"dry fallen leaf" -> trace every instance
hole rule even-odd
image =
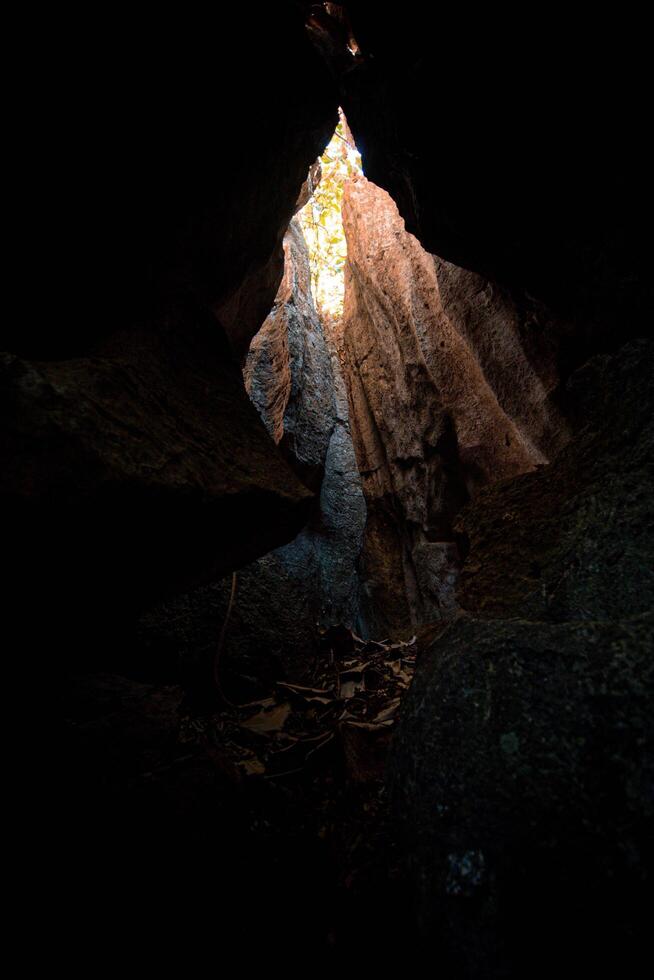
[[[242,722],[240,726],[254,732],[260,734],[269,734],[280,731],[284,726],[291,710],[290,705],[287,701],[283,703],[259,712]]]
[[[394,719],[400,704],[401,700],[400,698],[395,698],[381,711],[373,718],[373,723],[378,724],[386,724]]]
[[[241,760],[237,762],[237,766],[244,771],[245,774],[249,776],[256,775],[263,775],[265,772],[265,767],[261,761],[255,757],[252,758]]]
[[[355,696],[355,694],[364,690],[364,685],[363,678],[356,680],[352,679],[339,683],[339,697],[344,700],[347,700]]]
[[[351,698],[357,693],[365,691],[365,684],[364,673],[370,666],[370,660],[355,667],[351,667],[339,673],[338,681],[339,685],[339,696],[342,700]]]

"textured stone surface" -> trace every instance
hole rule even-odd
[[[237,290],[227,300],[214,304],[214,313],[228,336],[233,350],[239,361],[244,362],[252,339],[267,316],[282,279],[284,267],[284,248],[280,240],[267,263],[247,275]]]
[[[634,615],[654,609],[654,507],[652,503],[654,444],[650,384],[654,363],[651,345],[642,340],[625,347],[618,356],[602,355],[591,360],[572,377],[568,395],[582,424],[573,441],[558,454],[549,467],[503,485],[485,488],[474,503],[461,514],[457,527],[467,539],[469,554],[461,576],[461,604],[475,614],[501,618],[508,615],[550,621],[603,620]]]
[[[551,968],[564,961],[573,970],[604,965],[635,967],[641,946],[651,883],[654,750],[652,715],[654,620],[651,614],[619,622],[547,624],[520,620],[459,620],[425,654],[405,704],[393,762],[395,803],[402,820],[406,849],[417,888],[421,927],[448,976],[484,978],[551,975]]]
[[[378,632],[398,630],[452,613],[453,585],[458,555],[452,524],[457,511],[481,485],[543,465],[549,452],[565,439],[565,429],[553,399],[557,383],[556,346],[547,340],[534,310],[530,321],[503,292],[482,278],[429,255],[409,233],[388,193],[360,177],[346,186],[343,213],[348,249],[343,339],[345,373],[350,395],[353,435],[368,505],[364,576]]]
[[[484,489],[460,516],[459,531],[468,536],[469,553],[463,570],[460,600],[467,612],[426,646],[402,715],[391,767],[396,806],[418,892],[423,929],[434,949],[446,949],[450,976],[493,978],[546,974],[563,961],[580,970],[607,964],[631,972],[648,939],[645,910],[651,886],[654,770],[652,654],[654,650],[654,514],[651,491],[654,432],[651,408],[652,346],[644,341],[631,343],[615,356],[598,356],[573,376],[570,395],[585,422],[548,467]]]
[[[600,414],[593,443],[580,443],[548,486],[544,471],[490,489],[458,533],[470,547],[463,595],[475,618],[454,626],[438,647],[438,673],[419,674],[396,771],[418,774],[413,786],[398,784],[410,847],[417,851],[428,962],[445,975],[532,977],[610,965],[615,976],[637,975],[638,912],[650,909],[637,875],[652,866],[642,845],[643,816],[651,805],[644,746],[652,688],[643,671],[652,655],[646,620],[616,621],[650,604],[646,510],[652,485],[641,476],[651,454],[630,422],[650,400],[651,369],[634,385],[642,352],[631,356],[629,372],[610,361],[587,389]],[[134,396],[135,409],[124,419],[115,445],[130,461],[139,457],[132,421],[184,426],[182,443],[209,438],[214,400],[185,403],[196,369],[210,393],[223,384],[213,360],[181,317],[166,385],[156,405],[140,375],[141,323],[153,325],[151,337],[166,345],[166,324],[181,295],[204,309],[234,300],[276,255],[308,165],[334,128],[337,96],[310,47],[302,24],[310,5],[303,3],[222,6],[201,16],[40,12],[38,22],[12,32],[18,59],[31,83],[14,103],[20,124],[8,132],[20,226],[10,238],[20,274],[8,277],[18,299],[0,347],[28,359],[76,357],[89,363],[105,338],[135,327],[109,414]],[[532,32],[516,33],[514,11],[471,16],[411,1],[383,12],[368,0],[347,3],[364,59],[346,74],[341,98],[371,177],[389,190],[425,248],[506,285],[522,310],[532,294],[573,322],[556,354],[560,374],[648,329],[652,311],[648,30],[610,9],[578,23],[554,10]],[[262,948],[295,948],[327,920],[297,887],[307,920],[279,900],[279,870],[288,881],[289,859],[312,867],[313,850],[298,854],[297,840],[261,868],[259,850],[245,866],[226,870],[225,842],[250,844],[249,798],[229,820],[218,821],[224,798],[211,757],[201,762],[198,785],[184,760],[165,752],[171,725],[164,718],[149,728],[164,772],[144,772],[115,808],[85,805],[107,778],[106,757],[93,740],[61,790],[63,754],[42,732],[24,770],[30,821],[22,880],[37,932],[70,959],[72,928],[86,974],[98,951],[120,948],[123,937],[143,944],[150,967],[165,934],[165,956],[178,938],[187,967],[189,951],[206,935],[214,957],[221,903],[231,910],[224,932],[252,946],[252,902],[282,906],[282,928]],[[25,587],[13,660],[26,664],[30,683],[11,690],[22,707],[45,661],[62,677],[62,659],[73,644],[87,659],[100,647],[130,659],[108,632],[125,609],[116,596],[190,567],[178,560],[199,547],[192,563],[197,575],[218,519],[237,560],[255,521],[276,528],[277,516],[257,495],[235,514],[227,506],[209,520],[202,480],[177,484],[174,499],[133,495],[131,482],[107,485],[107,494],[89,504],[77,490],[63,502],[57,494],[70,461],[70,442],[39,437],[60,423],[46,416],[41,364],[9,380],[12,391],[33,379],[38,387],[24,396],[39,407],[45,427],[32,435],[46,453],[31,459],[17,453],[24,485],[48,475],[38,516],[30,502],[6,500],[5,531],[19,545],[6,561],[13,582]],[[110,428],[103,391],[92,406],[72,390],[68,422],[83,403],[89,424]],[[108,756],[117,742],[136,755],[148,731],[130,743],[114,736],[121,719],[112,711],[101,725]],[[490,722],[475,704],[477,683],[488,678],[492,696]],[[526,951],[526,968],[511,972],[508,959],[516,943]],[[54,364],[52,378],[79,371],[80,360]],[[148,713],[151,691],[134,692],[136,714]],[[227,434],[241,432],[242,412],[229,411]],[[86,457],[78,473],[87,486],[97,476]],[[436,840],[439,807],[454,804]],[[42,769],[51,770],[54,786],[43,793]],[[475,652],[496,668],[482,676]],[[86,689],[74,725],[93,699]],[[159,363],[149,346],[145,375]],[[629,478],[620,479],[618,461],[624,455]],[[29,706],[20,730],[33,728]],[[115,687],[123,703],[131,684]],[[482,330],[472,344],[480,359]]]
[[[335,422],[334,388],[330,358],[320,320],[313,304],[307,248],[299,221],[293,220],[285,238],[285,273],[273,309],[252,342],[244,370],[246,389],[272,437],[306,483],[320,486],[327,450]]]
[[[5,354],[3,361],[2,453],[5,460],[0,480],[4,514],[17,544],[16,568],[24,568],[32,591],[42,587],[44,600],[56,606],[56,596],[65,595],[64,609],[72,602],[84,613],[87,605],[120,612],[167,592],[236,568],[297,533],[310,512],[312,496],[281,458],[247,398],[238,367],[215,320],[209,315],[186,309],[163,329],[113,337],[91,358],[32,363]],[[42,558],[35,563],[28,542],[33,542]]]
[[[299,222],[293,221],[285,238],[286,270],[273,310],[251,345],[245,370],[247,388],[266,425],[294,470],[319,494],[319,505],[309,524],[293,542],[261,560],[251,571],[248,621],[257,621],[269,631],[270,615],[288,625],[270,640],[284,666],[297,672],[306,668],[309,651],[315,648],[317,636],[316,626],[340,623],[357,626],[359,612],[357,563],[361,546],[366,511],[350,433],[348,407],[336,347],[337,335],[317,314],[312,297],[308,253]]]
[[[284,241],[280,240],[267,263],[248,275],[236,291],[227,300],[214,305],[214,311],[229,338],[234,351],[239,359],[245,362],[251,342],[268,316],[274,299],[278,302],[278,294],[288,290],[288,283],[282,284],[285,266],[285,257],[289,246],[284,235]],[[295,207],[295,214],[306,204],[320,180],[321,174],[321,163],[319,157],[309,169],[309,173],[301,188]]]
[[[293,541],[239,571],[237,596],[230,621],[223,661],[226,684],[237,674],[241,683],[266,686],[285,674],[298,679],[311,667],[319,638],[318,626],[339,623],[360,626],[357,566],[365,520],[365,507],[349,429],[347,400],[340,372],[335,333],[326,334],[313,303],[307,250],[299,223],[293,220],[285,238],[285,273],[273,308],[252,343],[244,370],[249,395],[276,443],[295,472],[319,494],[308,524]],[[152,664],[158,656],[173,671],[180,666],[188,681],[198,688],[209,685],[209,670],[222,622],[226,612],[231,583],[224,580],[179,597],[148,614],[142,622],[142,655]]]

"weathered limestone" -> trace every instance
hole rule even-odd
[[[566,434],[552,397],[557,382],[555,347],[537,336],[541,327],[532,310],[532,339],[526,318],[505,293],[480,277],[429,255],[406,229],[389,194],[361,177],[347,183],[343,211],[348,250],[343,338],[345,374],[349,389],[353,435],[369,509],[364,552],[364,577],[381,634],[451,614],[458,550],[452,524],[456,513],[480,486],[541,466]]]
[[[305,526],[291,543],[273,551],[239,572],[237,597],[228,631],[224,657],[225,677],[234,674],[265,686],[285,673],[298,678],[310,667],[319,637],[319,626],[340,623],[358,625],[359,610],[357,565],[365,520],[365,507],[349,429],[347,402],[334,340],[325,330],[313,304],[307,251],[299,221],[292,221],[284,241],[286,259],[284,277],[273,308],[252,343],[244,370],[247,390],[267,428],[291,467],[319,496]],[[196,665],[203,683],[203,664],[210,660],[227,606],[230,583],[222,581],[180,597],[148,614],[143,623],[143,641],[151,649],[175,647],[181,660]]]
[[[310,484],[320,485],[329,442],[334,425],[334,389],[330,358],[321,322],[312,300],[308,254],[300,225],[295,219],[291,224],[285,238],[285,273],[271,313],[252,342],[244,370],[246,389],[272,437],[286,455],[294,469]]]

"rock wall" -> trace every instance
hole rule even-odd
[[[654,434],[651,399],[652,344],[639,340],[614,355],[598,356],[572,378],[570,394],[586,422],[548,467],[484,488],[459,517],[458,529],[468,540],[469,554],[463,569],[460,600],[465,612],[438,637],[426,643],[403,712],[391,767],[396,805],[417,890],[424,934],[446,956],[450,975],[488,978],[548,974],[564,960],[574,970],[607,966],[632,972],[649,941],[645,912],[651,863],[654,737],[652,708],[654,632],[654,513],[651,491]]]
[[[268,554],[239,572],[237,596],[227,635],[224,658],[225,681],[237,690],[255,690],[286,674],[297,679],[310,667],[319,642],[319,626],[341,623],[360,628],[357,566],[365,521],[365,506],[349,428],[348,407],[335,343],[323,327],[312,300],[308,254],[299,221],[293,219],[284,240],[285,272],[274,306],[251,345],[244,370],[247,390],[265,425],[293,470],[318,496],[306,525],[291,543]],[[222,581],[192,592],[152,611],[143,621],[142,638],[149,659],[180,661],[189,673],[197,672],[196,687],[207,687],[207,670],[227,607],[231,583]]]
[[[28,630],[46,628],[50,637],[62,629],[64,662],[76,657],[96,663],[99,658],[117,656],[122,642],[113,637],[113,628],[160,596],[209,580],[247,562],[297,533],[311,513],[312,495],[280,456],[246,396],[239,368],[215,319],[201,309],[186,308],[155,335],[149,329],[106,340],[93,357],[32,363],[4,354],[0,370],[3,406],[1,446],[6,460],[0,479],[0,498],[8,525],[6,547],[19,604]],[[32,618],[27,610],[36,602],[44,616]],[[35,654],[46,648],[35,640]]]
[[[406,229],[394,203],[385,191],[361,177],[347,183],[342,215],[348,244],[344,319],[342,328],[344,367],[349,393],[353,436],[368,509],[362,569],[369,619],[378,633],[401,631],[413,625],[449,616],[456,607],[453,588],[460,555],[452,523],[457,512],[482,485],[542,466],[567,435],[555,401],[558,381],[555,343],[548,337],[541,309],[520,310],[507,294],[484,278],[429,255]]]
[[[380,542],[409,515],[432,564],[445,532],[441,521],[475,493],[453,534],[467,557],[462,578],[463,615],[424,651],[396,742],[394,789],[416,884],[429,961],[449,977],[530,977],[562,971],[636,975],[649,956],[651,871],[651,576],[651,357],[642,342],[618,353],[619,345],[650,332],[652,301],[649,34],[646,21],[609,11],[578,22],[554,9],[531,30],[517,31],[514,11],[457,11],[410,0],[382,14],[371,0],[347,4],[360,55],[348,55],[346,32],[326,72],[304,31],[310,2],[223,6],[206,14],[107,10],[27,12],[10,36],[25,78],[7,126],[18,219],[9,233],[13,311],[3,324],[2,498],[9,612],[19,614],[8,661],[25,665],[29,683],[10,689],[31,695],[42,678],[66,686],[69,653],[135,672],[138,666],[115,621],[153,596],[243,564],[286,539],[304,520],[308,497],[251,411],[213,311],[241,356],[281,278],[281,242],[308,167],[333,130],[338,102],[345,108],[370,177],[389,191],[424,248],[497,283],[517,317],[529,371],[509,359],[528,392],[568,377],[592,355],[606,352],[561,395],[567,411],[578,402],[577,435],[558,455],[559,427],[537,397],[515,397],[500,344],[494,364],[485,327],[464,303],[466,343],[500,409],[520,436],[507,463],[552,458],[552,465],[478,489],[487,459],[470,443],[472,464],[462,458],[449,407],[427,428],[423,404],[434,404],[433,380],[406,402],[437,461],[435,507],[427,510],[410,438],[385,468],[379,413],[369,425],[372,472],[396,477],[402,508],[370,525]],[[252,817],[246,793],[235,818],[218,824],[212,804],[221,774],[209,745],[198,795],[185,760],[166,751],[177,722],[177,691],[166,695],[119,683],[101,698],[104,759],[92,739],[62,783],[62,761],[75,753],[68,739],[56,744],[40,710],[22,710],[17,728],[30,739],[17,800],[25,844],[23,883],[41,882],[47,915],[35,919],[57,953],[73,922],[77,938],[91,937],[84,967],[123,936],[143,940],[150,960],[163,930],[187,951],[220,923],[220,881],[239,938],[248,943],[253,881],[276,882],[278,854],[265,877],[224,874],[226,853]],[[147,792],[131,784],[118,810],[106,805],[106,785],[116,751]],[[414,541],[395,546],[388,595],[401,596],[414,569]],[[68,730],[84,747],[89,700],[84,683]],[[534,296],[558,317],[542,333]],[[440,298],[462,273],[437,269]],[[178,627],[170,618],[164,640],[178,652]],[[202,645],[191,626],[185,636],[194,652]],[[340,520],[337,490],[324,498]],[[326,453],[340,452],[336,426]],[[451,595],[429,599],[446,612]],[[155,711],[142,737],[138,719]]]
[[[283,288],[281,284],[285,267],[285,254],[286,250],[284,241],[281,237],[269,259],[263,266],[258,267],[243,280],[238,289],[227,298],[214,304],[214,311],[226,331],[233,349],[239,360],[244,364],[252,340],[269,314],[273,298]],[[307,202],[321,178],[321,161],[318,157],[312,165],[302,186],[294,209],[296,214]]]
[[[358,562],[366,516],[366,510],[349,427],[349,415],[338,358],[330,331],[326,329],[314,306],[307,248],[299,222],[293,219],[285,238],[285,274],[271,313],[252,342],[244,370],[246,388],[265,425],[295,472],[319,495],[312,519],[293,541],[266,556],[240,574],[239,597],[229,656],[236,671],[264,641],[277,669],[299,678],[307,670],[319,639],[318,627],[340,623],[360,629]]]
[[[321,484],[328,447],[335,422],[334,386],[330,358],[321,322],[313,303],[307,247],[298,220],[293,220],[285,237],[285,273],[271,312],[252,341],[244,369],[246,389],[266,427],[296,472],[308,483],[317,487]]]
[[[292,221],[285,240],[286,273],[272,312],[251,346],[245,370],[246,387],[269,431],[296,473],[319,494],[318,508],[308,527],[290,544],[274,553],[283,567],[293,569],[296,588],[309,594],[313,609],[312,624],[331,625],[340,623],[361,628],[359,601],[358,562],[367,514],[350,429],[348,405],[337,348],[337,332],[333,324],[317,315],[312,296],[308,252],[299,221]]]
[[[30,270],[44,297],[38,311],[33,307],[3,327],[0,347],[36,360],[86,354],[100,339],[165,313],[171,300],[190,293],[206,307],[219,308],[278,253],[309,166],[322,151],[337,122],[337,91],[306,36],[301,4],[259,5],[257,11],[235,5],[222,9],[218,29],[210,18],[189,12],[183,16],[134,14],[127,31],[121,17],[88,25],[87,45],[72,43],[72,20],[42,21],[23,56],[41,68],[47,80],[33,88],[25,116],[30,123],[16,138],[17,157],[33,140],[58,147],[37,177],[29,158],[25,162],[33,176],[38,227]],[[266,309],[270,308],[283,271],[279,261]]]
[[[506,286],[515,294],[534,296],[576,327],[565,334],[560,363],[567,374],[599,349],[614,347],[639,334],[653,302],[647,232],[653,217],[653,196],[645,190],[653,158],[641,122],[648,102],[644,22],[602,14],[593,21],[593,44],[587,44],[587,27],[579,22],[561,33],[562,11],[542,19],[530,42],[515,38],[512,13],[487,9],[471,23],[466,8],[429,7],[415,0],[381,18],[375,0],[352,0],[347,6],[360,55],[341,76],[341,103],[360,149],[366,176],[391,194],[410,230],[430,252]],[[614,51],[615,59],[608,65],[605,52]]]
[[[281,243],[309,167],[326,143],[337,121],[337,92],[304,33],[304,10],[287,4],[276,10],[264,4],[253,27],[249,10],[222,10],[219,37],[196,18],[133,17],[128,31],[119,16],[88,32],[87,44],[68,47],[65,22],[59,20],[43,44],[33,37],[28,58],[47,66],[58,34],[58,59],[26,112],[30,134],[58,149],[34,179],[35,214],[32,258],[17,248],[23,267],[21,314],[4,325],[0,348],[7,353],[2,382],[7,407],[2,420],[2,505],[11,530],[6,552],[29,604],[44,605],[62,628],[62,646],[88,653],[87,628],[95,618],[107,623],[163,595],[186,588],[248,562],[292,537],[306,520],[309,494],[280,458],[245,395],[238,369],[215,316],[249,283],[247,306],[269,310],[282,276]],[[249,341],[249,318],[239,311],[223,325],[235,348]],[[13,145],[22,148],[30,143],[19,136]]]

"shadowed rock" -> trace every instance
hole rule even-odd
[[[654,436],[651,408],[652,347],[636,341],[614,356],[598,356],[573,377],[574,400],[587,421],[547,468],[485,488],[460,516],[459,531],[468,536],[469,554],[462,572],[460,601],[467,611],[424,650],[402,715],[391,766],[396,805],[418,891],[422,927],[436,947],[447,950],[449,975],[491,978],[546,974],[563,961],[579,970],[609,965],[631,971],[649,940],[646,913],[652,857],[654,758],[652,653],[654,649],[654,513],[650,494]]]
[[[15,549],[16,568],[24,571],[27,596],[38,596],[65,619],[72,605],[78,610],[69,627],[100,609],[123,613],[167,592],[227,572],[293,536],[309,516],[312,496],[283,461],[247,398],[240,373],[217,323],[210,315],[185,311],[162,329],[112,337],[93,357],[56,362],[27,362],[5,354],[2,366],[2,452],[7,462],[1,469],[0,494]]]
[[[354,0],[347,7],[361,54],[354,69],[341,75],[341,103],[362,154],[365,175],[392,195],[409,229],[428,251],[510,288],[514,294],[535,296],[561,317],[573,319],[576,329],[567,335],[561,358],[565,375],[595,352],[641,334],[652,306],[651,251],[647,230],[652,224],[652,198],[647,177],[652,165],[651,148],[642,121],[649,108],[645,23],[631,17],[617,19],[609,12],[594,19],[590,44],[586,23],[565,24],[561,9],[539,20],[539,29],[529,43],[515,36],[512,12],[487,8],[471,22],[468,8],[431,6],[412,0],[383,18],[374,0]],[[605,51],[615,51],[615,60],[607,64]]]

